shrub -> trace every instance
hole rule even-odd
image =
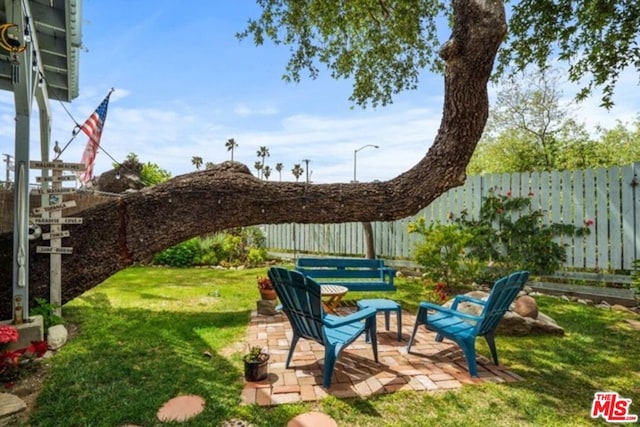
[[[165,265],[175,267],[187,267],[192,265],[197,251],[197,246],[198,244],[195,239],[192,239],[165,250],[154,257],[153,262],[155,264]]]
[[[511,197],[510,193],[499,195],[491,190],[488,196],[484,198],[477,220],[469,220],[465,211],[459,218],[452,218],[455,223],[459,224],[473,233],[473,237],[468,247],[470,255],[489,264],[496,264],[503,268],[498,274],[518,269],[527,270],[534,274],[552,274],[563,264],[566,255],[565,246],[553,239],[563,235],[585,235],[589,233],[589,227],[579,227],[569,224],[544,224],[544,211],[531,209],[531,197]]]
[[[56,311],[62,307],[57,304],[53,304],[43,298],[35,297],[36,306],[30,309],[30,315],[41,315],[43,318],[43,327],[46,334],[48,328],[55,325],[64,324],[64,319],[60,316],[56,314]]]
[[[498,195],[492,191],[484,198],[478,219],[470,219],[464,210],[458,219],[451,215],[449,224],[436,223],[427,226],[423,217],[409,225],[409,232],[423,234],[424,240],[416,244],[414,257],[418,263],[426,269],[428,278],[436,282],[443,282],[448,285],[462,283],[471,279],[491,282],[511,271],[518,270],[527,270],[534,274],[550,274],[557,270],[564,261],[565,247],[553,239],[563,235],[585,235],[589,233],[589,222],[585,221],[585,227],[579,227],[569,224],[545,224],[543,211],[531,209],[531,199],[527,197],[513,197],[508,193],[504,195]]]
[[[468,265],[465,261],[466,248],[473,238],[473,233],[458,224],[451,224],[445,225],[437,223],[426,225],[423,217],[409,225],[409,233],[420,233],[425,239],[415,246],[414,259],[425,268],[427,277],[434,282],[443,282],[448,285],[456,284],[469,279],[472,273],[467,269]]]
[[[267,253],[266,249],[262,248],[250,248],[247,257],[247,266],[252,267],[256,267],[263,264],[267,258]]]
[[[267,257],[266,249],[264,249],[266,240],[260,228],[256,227],[233,228],[225,233],[218,233],[207,236],[194,238],[167,249],[153,257],[153,264],[166,265],[176,267],[186,267],[194,265],[215,265],[232,266],[244,263],[254,266],[264,263]]]

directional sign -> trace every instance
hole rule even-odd
[[[83,218],[73,217],[67,217],[65,218],[29,218],[29,220],[35,224],[41,225],[54,224],[54,225],[61,224],[83,224]]]
[[[72,254],[73,252],[73,248],[71,247],[57,247],[41,246],[37,246],[36,248],[36,252],[39,253],[60,254]]]
[[[47,240],[63,238],[68,237],[70,236],[70,232],[66,230],[59,232],[43,233],[41,237],[42,237],[43,240]]]
[[[75,207],[76,206],[76,202],[74,200],[70,200],[59,204],[55,204],[41,207],[33,209],[33,213],[36,214],[41,214],[45,212],[48,212],[60,210],[67,208]]]
[[[53,189],[54,188],[45,189],[41,189],[34,189],[31,193],[35,195],[57,194],[65,194],[74,193],[76,190],[73,188],[59,188]]]
[[[85,170],[86,166],[82,163],[67,163],[55,161],[51,162],[35,161],[30,161],[30,168],[35,169],[43,169],[64,170],[68,170],[80,172]]]
[[[74,175],[64,175],[62,176],[46,176],[44,177],[40,176],[36,177],[36,182],[53,182],[70,181],[74,181],[78,178]]]

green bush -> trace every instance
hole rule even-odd
[[[64,324],[64,319],[60,316],[56,314],[56,310],[60,309],[62,307],[59,305],[50,303],[47,299],[35,297],[36,306],[30,309],[29,314],[32,316],[37,315],[41,315],[43,318],[43,326],[45,334],[49,327],[56,325]]]
[[[534,274],[552,274],[563,264],[566,255],[565,246],[553,239],[560,236],[587,235],[590,231],[588,227],[579,227],[569,224],[545,224],[543,211],[531,209],[531,197],[511,197],[510,193],[499,195],[491,190],[488,196],[484,198],[477,221],[468,219],[465,211],[459,218],[452,218],[454,222],[472,231],[474,237],[468,247],[470,255],[489,264],[496,264],[503,269],[496,270],[501,274],[506,271],[527,270]]]
[[[437,223],[426,225],[424,218],[420,219],[409,226],[409,232],[421,234],[425,240],[415,245],[414,256],[416,262],[425,268],[426,276],[434,282],[443,282],[448,285],[459,284],[470,278],[473,273],[469,268],[465,252],[467,247],[473,239],[473,233],[459,224],[451,224],[445,225]]]
[[[218,233],[207,236],[194,238],[167,249],[156,255],[153,259],[154,264],[178,267],[217,265],[231,266],[245,264],[256,266],[264,263],[267,257],[265,246],[266,239],[260,228],[256,227],[233,228],[225,233]]]
[[[532,209],[530,197],[513,197],[508,193],[504,195],[498,195],[492,191],[484,198],[478,219],[469,219],[465,211],[457,218],[451,215],[449,224],[433,224],[426,226],[424,217],[409,225],[409,232],[423,234],[424,240],[416,245],[414,257],[418,263],[426,269],[428,277],[435,282],[443,282],[449,285],[471,280],[491,282],[511,271],[518,270],[527,270],[534,274],[552,274],[563,264],[565,256],[565,247],[553,238],[564,235],[586,235],[590,231],[587,226],[579,227],[568,224],[545,224],[543,211]]]
[[[198,244],[196,239],[192,239],[165,250],[154,257],[153,262],[155,264],[165,265],[175,267],[187,267],[193,265],[194,260],[198,249]]]
[[[267,257],[267,253],[266,249],[262,248],[250,248],[247,257],[247,266],[252,267],[256,267],[262,265],[266,261]]]

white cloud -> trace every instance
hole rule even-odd
[[[273,107],[252,108],[245,104],[240,103],[235,105],[234,109],[234,113],[239,116],[243,117],[247,117],[255,115],[267,116],[274,115],[278,113],[277,109]]]

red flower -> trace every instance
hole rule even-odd
[[[37,358],[41,357],[45,354],[48,349],[48,345],[46,341],[32,341],[30,345],[27,348],[27,352],[35,354]]]
[[[17,342],[18,338],[18,330],[10,325],[2,325],[0,328],[0,344],[7,344],[11,342]]]
[[[588,219],[584,221],[585,226],[587,226],[587,227],[592,225],[596,222],[592,219]]]
[[[257,282],[259,289],[264,290],[272,290],[274,289],[272,284],[269,278],[267,277],[257,277]]]
[[[507,197],[511,197],[512,196],[512,192],[510,191],[509,190],[506,194]]]

